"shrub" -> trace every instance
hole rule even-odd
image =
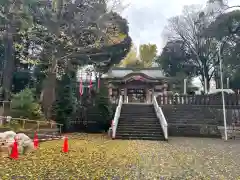
[[[11,104],[11,108],[10,112],[12,117],[17,117],[33,119],[39,119],[43,117],[40,104],[38,103],[37,102],[34,96],[34,89],[31,89],[27,88],[14,95],[13,96]]]

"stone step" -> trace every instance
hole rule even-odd
[[[141,133],[139,134],[144,133],[148,133],[152,134],[150,133],[157,134],[163,134],[161,129],[160,128],[158,129],[140,129],[132,128],[134,129],[126,128],[128,129],[119,128],[118,130],[117,128],[117,133],[132,133],[130,132],[137,133]]]
[[[141,108],[137,107],[135,108],[123,107],[120,109],[128,111],[135,111],[140,110],[152,112],[154,111],[154,108],[153,107],[149,108],[144,108],[146,107]]]
[[[127,106],[123,105],[122,108],[126,109],[124,108],[129,109],[154,109],[153,105],[149,106],[137,106],[139,105],[135,106]]]
[[[155,117],[152,117],[148,116],[150,117],[142,116],[120,116],[120,118],[118,119],[125,120],[132,120],[130,119],[135,120],[153,120],[158,121],[158,119],[155,115]]]
[[[152,127],[160,125],[160,123],[158,122],[136,122],[138,123],[134,122],[130,123],[132,122],[128,123],[119,123],[118,126],[119,127],[123,126],[122,125],[130,127],[137,126],[137,125],[142,126],[149,126],[150,127],[151,126]]]
[[[139,119],[134,120],[130,120],[124,119],[126,120],[119,120],[118,124],[127,124],[125,125],[133,124],[137,124],[142,125],[147,124],[148,125],[153,124],[151,125],[159,124],[161,123],[157,120],[137,120]]]
[[[155,112],[154,109],[150,109],[140,108],[132,109],[126,108],[122,108],[121,111],[130,112],[140,112],[138,111],[145,112],[154,113]]]
[[[121,139],[125,140],[123,139],[128,140],[149,140],[160,141],[164,141],[165,140],[164,136],[158,136],[160,137],[154,136],[149,137],[137,136],[126,136],[118,135],[117,134],[116,139]]]
[[[118,124],[118,127],[116,128],[121,129],[144,129],[151,130],[155,131],[153,130],[157,130],[161,129],[161,125],[159,124],[157,124],[153,126],[149,126],[138,124],[135,125],[135,124],[130,125],[126,124]]]
[[[145,134],[158,135],[162,135],[163,133],[161,129],[156,130],[152,131],[153,130],[140,129],[136,129],[128,130],[130,129],[125,130],[127,129],[121,129],[121,128],[117,130],[117,133],[120,134]]]
[[[144,114],[140,115],[142,114],[137,114],[133,115],[132,113],[132,115],[128,114],[130,115],[124,114],[120,114],[120,118],[126,118],[130,117],[139,118],[156,118],[158,117],[154,114],[155,115],[146,115]]]
[[[164,140],[162,129],[158,119],[155,112],[153,105],[129,104],[124,104],[122,108],[118,125],[117,130],[116,138],[121,139],[137,139],[156,140]]]
[[[121,110],[129,112],[131,111],[135,112],[140,110],[146,112],[153,112],[156,110],[153,108],[121,108]]]
[[[119,117],[119,122],[122,121],[123,122],[134,121],[147,122],[145,121],[155,122],[159,122],[159,119],[155,117],[121,117],[120,119]]]
[[[141,103],[137,104],[130,103],[132,104],[123,104],[123,107],[153,107],[153,105],[151,104],[145,104]]]
[[[125,110],[132,109],[130,110],[143,109],[150,110],[154,110],[154,107],[152,106],[144,107],[146,106],[138,106],[134,107],[128,106],[129,107],[125,106],[122,106],[122,109],[127,109]]]
[[[158,122],[159,121],[157,117],[121,117],[120,116],[119,121],[145,121],[143,122],[148,121],[157,121]]]
[[[121,111],[127,112],[130,113],[143,112],[155,113],[156,112],[152,109],[126,109],[122,108]]]
[[[145,113],[131,113],[127,114],[123,112],[123,113],[120,114],[120,117],[157,117],[157,115],[152,113],[151,114]]]
[[[120,133],[122,132],[117,132],[117,135],[120,136],[133,136],[138,137],[136,136],[143,137],[153,137],[151,136],[156,137],[162,137],[163,135],[163,133],[159,132],[158,133],[144,132],[128,132]]]
[[[120,115],[121,114],[132,115],[140,115],[138,114],[145,115],[156,115],[156,113],[154,112],[142,111],[138,110],[140,111],[133,112],[121,111]]]
[[[159,128],[160,123],[156,122],[157,123],[152,122],[138,123],[133,122],[131,123],[120,123],[119,122],[118,127],[125,126],[126,128],[126,126],[130,127],[139,126],[144,126],[142,127],[146,126],[151,127],[158,126]]]

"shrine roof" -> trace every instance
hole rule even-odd
[[[121,79],[131,74],[144,74],[148,77],[152,78],[153,79],[159,79],[166,78],[163,72],[160,68],[152,67],[153,68],[148,68],[136,69],[138,70],[131,68],[119,68],[113,67],[108,73],[104,75],[104,78],[108,78],[110,79],[114,78]]]

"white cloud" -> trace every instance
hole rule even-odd
[[[200,4],[205,5],[207,0],[150,0],[125,0],[124,3],[129,5],[122,13],[123,17],[127,18],[129,24],[130,30],[130,34],[135,44],[137,45],[145,43],[152,43],[157,44],[159,51],[161,51],[161,49],[164,45],[163,32],[164,29],[167,24],[167,19],[173,16],[177,15],[181,13],[184,6],[194,4]],[[239,4],[238,0],[229,0],[229,5],[234,5]]]

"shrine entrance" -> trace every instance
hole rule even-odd
[[[145,72],[137,71],[128,71],[126,74],[123,70],[123,75],[122,72],[118,70],[114,73],[110,73],[108,77],[104,78],[108,82],[108,86],[109,96],[112,103],[118,103],[119,98],[120,94],[123,98],[123,103],[142,103],[151,104],[153,101],[153,97],[159,93],[163,94],[165,90],[166,92],[168,87],[166,83],[165,77],[160,77],[158,76],[160,72],[159,72],[154,74],[150,69],[147,69],[143,71]]]
[[[140,89],[130,88],[128,89],[127,90],[128,102],[131,103],[142,103],[146,102],[146,90],[144,89]]]

